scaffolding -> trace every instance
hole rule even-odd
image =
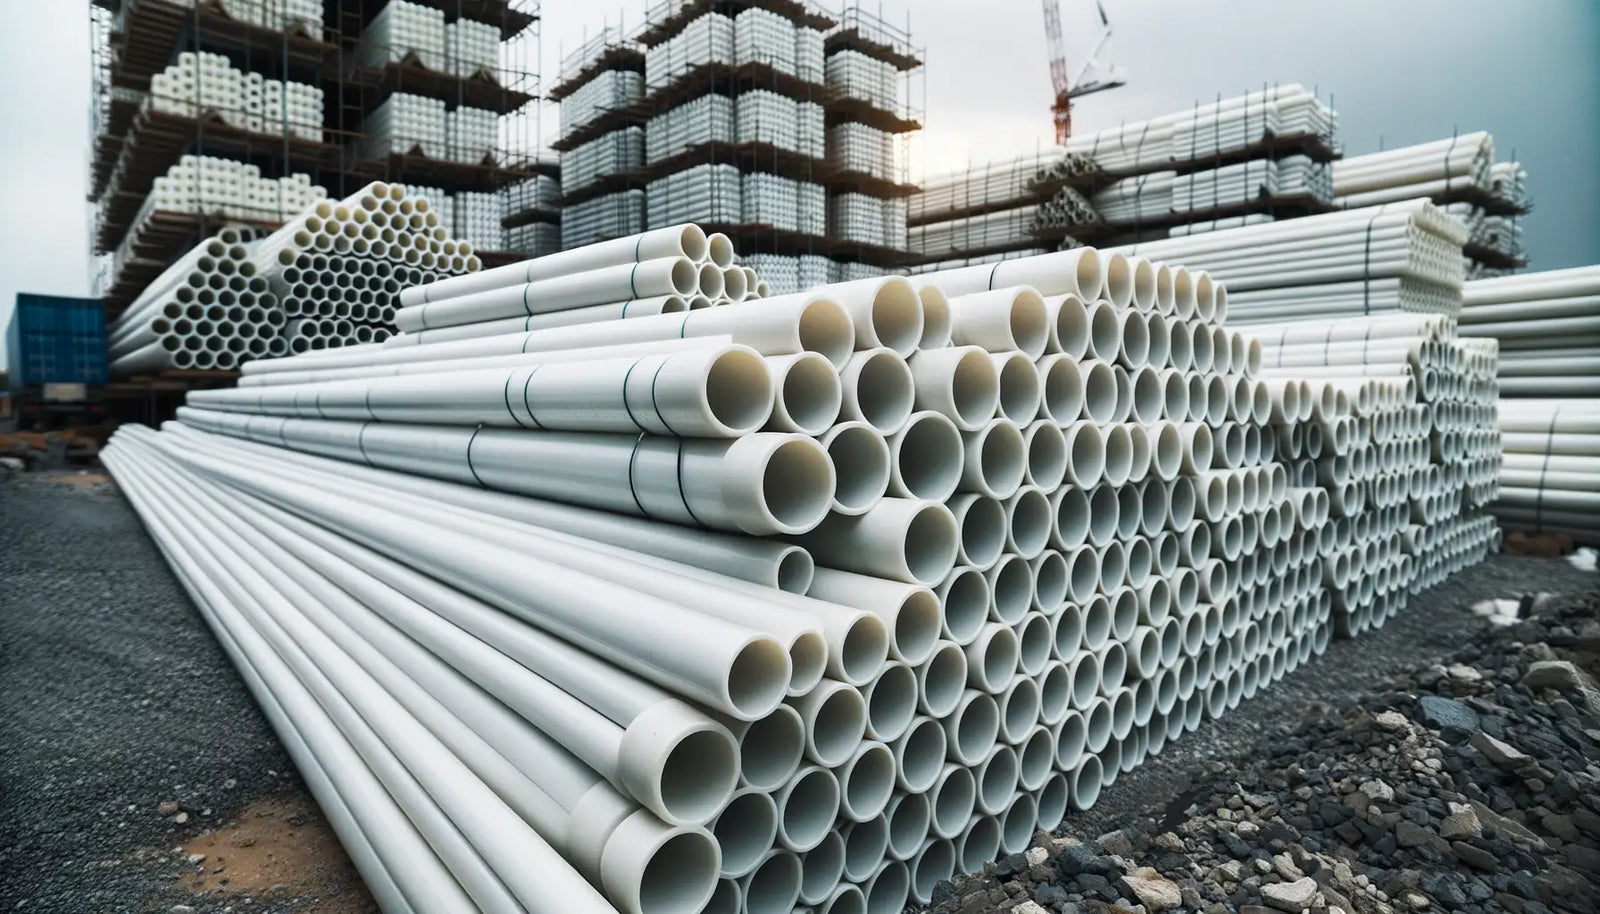
[[[101,259],[96,278],[109,320],[119,314],[150,281],[187,249],[226,223],[272,228],[294,215],[293,199],[253,199],[248,207],[214,207],[204,202],[181,211],[163,209],[154,188],[175,165],[209,156],[241,162],[267,181],[295,177],[337,199],[376,179],[448,192],[497,194],[510,185],[555,172],[555,162],[538,154],[539,10],[537,0],[94,0],[90,8],[93,90],[88,198],[96,206],[90,247]],[[373,130],[386,103],[401,97],[426,99],[445,108],[453,128],[482,139],[463,152]],[[239,71],[251,91],[265,85],[277,122],[263,122],[258,106],[227,103],[173,71],[196,61],[200,80]],[[426,11],[444,22],[445,45],[381,45],[376,36],[407,37],[383,22],[391,5]],[[321,92],[321,124],[298,123],[286,114],[291,95],[302,100]],[[547,209],[529,208],[515,218],[533,221],[550,218]],[[486,265],[516,259],[518,255],[484,251]],[[152,90],[176,82],[184,87],[181,99]]]
[[[908,182],[907,143],[920,126],[920,113],[911,105],[913,75],[920,80],[922,54],[908,34],[853,5],[836,17],[798,0],[669,0],[648,10],[644,23],[630,34],[610,25],[566,57],[548,97],[563,104],[561,136],[551,145],[562,155],[563,246],[571,247],[675,222],[692,221],[730,236],[739,252],[774,278],[776,290],[872,274],[906,262],[904,202],[917,189]],[[846,77],[858,69],[877,76],[869,91]],[[829,62],[853,57],[866,62],[852,69]]]

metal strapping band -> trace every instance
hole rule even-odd
[[[651,517],[650,513],[644,508],[638,495],[634,480],[636,459],[640,446],[647,436],[641,433],[636,439],[628,461],[628,488],[640,515],[646,517]]]
[[[628,385],[633,371],[642,360],[642,356],[629,365],[622,382],[622,398],[625,411],[630,421],[643,433],[649,431],[638,420],[633,412],[628,394]]]
[[[534,365],[530,370],[525,378],[523,386],[523,403],[529,419],[534,424],[534,428],[544,430],[546,427],[542,425],[533,414],[531,403],[529,399],[529,388],[532,378],[543,365]]]
[[[1546,433],[1546,447],[1542,461],[1536,498],[1536,506],[1535,527],[1542,527],[1542,512],[1545,489],[1545,482],[1552,451],[1553,441],[1553,433],[1562,408],[1557,407],[1554,411]]]
[[[677,443],[676,466],[677,485],[681,501],[689,518],[698,525],[703,527],[707,526],[694,512],[688,501],[683,479],[683,462],[685,443],[684,439],[679,438],[674,439]]]
[[[660,374],[668,359],[663,357],[658,365],[652,378],[650,390],[652,407],[663,428],[670,434],[676,437],[681,437],[670,425],[661,413],[657,395],[657,384]]]
[[[474,428],[467,444],[466,451],[466,458],[469,470],[473,477],[480,487],[487,488],[479,476],[472,461],[472,447],[483,426],[480,425]]]
[[[357,437],[358,450],[363,461],[369,466],[375,466],[370,457],[367,453],[364,446],[364,435],[366,428],[372,423],[364,422],[359,426]],[[280,437],[282,434],[282,427],[280,424]]]

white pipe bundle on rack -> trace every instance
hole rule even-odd
[[[1094,163],[1083,155],[1071,154],[1057,146],[1034,154],[1018,156],[1009,160],[990,162],[927,178],[922,183],[920,192],[911,198],[908,215],[912,225],[940,221],[965,213],[1012,207],[1047,196],[1072,178],[1093,173]]]
[[[620,912],[692,914],[717,897],[737,907],[754,894],[777,911],[843,899],[883,912],[929,901],[936,882],[1022,847],[1146,758],[1322,651],[1331,636],[1381,624],[1414,593],[1484,554],[1498,532],[1480,506],[1494,494],[1493,354],[1454,341],[1449,318],[1406,315],[1261,329],[1270,346],[1227,328],[1223,285],[1202,272],[1086,248],[906,277],[875,277],[742,304],[417,345],[361,348],[250,364],[239,389],[196,393],[164,432],[119,431],[106,459],[226,643],[266,644],[240,667],[273,669],[258,696],[281,726],[314,734],[296,760],[342,785],[369,785],[342,836],[370,869],[467,897],[573,911],[596,893]],[[415,307],[551,282],[718,248],[689,225],[406,292]],[[537,858],[540,881],[504,869]]]
[[[1500,401],[1500,429],[1505,458],[1500,472],[1500,489],[1492,510],[1508,528],[1566,534],[1585,544],[1600,544],[1600,447],[1600,401],[1592,396],[1550,399],[1508,399]]]
[[[1040,235],[1098,223],[1100,219],[1093,206],[1078,192],[1066,187],[1060,187],[1046,199],[1017,208],[1000,210],[980,215],[910,226],[907,237],[912,251],[925,258],[946,259],[956,253],[989,251],[998,248],[1029,248],[1037,246]]]
[[[177,260],[142,292],[110,326],[108,344],[109,369],[114,378],[172,368],[232,370],[245,359],[289,354],[288,342],[281,333],[286,318],[266,278],[257,274],[248,252],[257,231],[247,228],[224,228]]]
[[[1443,197],[1451,191],[1467,188],[1487,189],[1490,183],[1490,169],[1494,161],[1493,140],[1490,134],[1480,131],[1450,138],[1336,161],[1333,165],[1333,193],[1340,203],[1350,209],[1423,197]]]

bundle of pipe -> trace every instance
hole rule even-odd
[[[1466,228],[1425,199],[1402,202],[1154,241],[1118,248],[1121,252],[1184,262],[1228,277],[1234,316],[1239,323],[1299,316],[1323,316],[1426,309],[1454,313],[1459,307],[1459,291],[1463,280],[1462,247],[1466,240]]]
[[[1526,210],[1530,202],[1526,182],[1526,173],[1519,161],[1494,162],[1490,167],[1489,192],[1494,199],[1516,210]]]
[[[1003,251],[969,257],[954,258],[915,266],[908,271],[913,275],[970,266],[995,263],[1006,260],[1037,256],[1051,252],[1048,248],[1038,247]],[[1069,249],[1080,246],[1072,239],[1067,239],[1058,249]]]
[[[1266,213],[1251,213],[1245,215],[1206,220],[1174,226],[1168,230],[1169,237],[1177,237],[1251,225],[1265,224],[1276,221],[1273,215]]]
[[[1446,139],[1339,160],[1333,163],[1333,192],[1339,203],[1350,209],[1423,197],[1443,197],[1466,188],[1488,189],[1491,179],[1491,167],[1494,161],[1492,135],[1480,131]]]
[[[1526,265],[1527,259],[1523,248],[1521,226],[1516,216],[1493,213],[1467,201],[1443,205],[1444,210],[1462,222],[1468,230],[1468,242],[1463,254],[1467,280],[1506,276]]]
[[[402,185],[374,181],[345,199],[319,201],[255,246],[249,255],[258,273],[269,283],[290,322],[285,335],[292,351],[301,352],[382,341],[391,333],[401,288],[476,271],[481,265],[470,244],[453,240],[427,199],[408,195]]]
[[[1322,650],[1340,622],[1352,633],[1387,616],[1410,589],[1479,552],[1492,528],[1448,524],[1455,502],[1428,477],[1414,502],[1384,461],[1413,458],[1420,423],[1447,459],[1459,445],[1457,388],[1396,424],[1403,387],[1382,363],[1373,379],[1344,365],[1317,365],[1319,397],[1259,373],[1260,349],[1223,325],[1227,295],[1209,275],[1089,248],[905,278],[884,277],[712,309],[407,347],[367,347],[249,364],[247,387],[196,393],[164,432],[119,431],[105,458],[244,669],[314,785],[325,782],[353,856],[379,887],[409,878],[485,907],[507,895],[532,910],[584,910],[595,890],[620,911],[901,909],[957,870],[972,871],[1094,802],[1104,784]],[[627,248],[695,241],[687,226],[673,240],[647,235],[405,292],[420,306],[480,293],[481,284],[549,281]],[[1333,455],[1362,461],[1357,483],[1274,460],[1279,435],[1324,441]],[[1398,558],[1388,551],[1396,507],[1443,532]]]
[[[1174,164],[1203,160],[1250,147],[1264,139],[1311,135],[1331,146],[1337,119],[1332,110],[1299,84],[1289,84],[1196,106],[1190,109],[1089,134],[1074,134],[1064,146],[1068,152],[1089,156],[1105,173],[1124,176],[1168,169]]]
[[[1277,159],[1253,159],[1219,168],[1192,172],[1177,177],[1172,184],[1172,208],[1175,213],[1198,213],[1256,203],[1267,205],[1276,200],[1309,198],[1326,203],[1331,197],[1326,164],[1312,161],[1309,157],[1301,155]]]
[[[266,279],[257,274],[248,252],[256,230],[243,227],[226,227],[178,259],[149,285],[111,325],[108,343],[109,369],[114,378],[169,369],[233,369],[244,359],[287,354],[288,350],[281,332],[285,318]]]
[[[1086,156],[1069,153],[1057,146],[1038,153],[1018,156],[1010,160],[985,163],[925,179],[919,192],[909,199],[908,220],[911,225],[948,220],[957,216],[1003,208],[1013,208],[1022,203],[1039,200],[1074,178],[1092,174],[1097,170],[1093,161]]]
[[[1600,265],[1471,281],[1465,284],[1460,322],[1462,335],[1493,338],[1499,341],[1501,397],[1509,398],[1600,398],[1600,359],[1595,356],[1600,343]]]
[[[1484,508],[1495,498],[1500,459],[1496,420],[1495,358],[1492,348],[1455,336],[1454,321],[1446,316],[1392,315],[1252,326],[1247,330],[1262,346],[1262,376],[1272,388],[1277,455],[1295,483],[1318,486],[1326,494],[1335,521],[1324,531],[1334,542],[1324,564],[1340,627],[1353,635],[1382,622],[1404,607],[1406,597],[1481,559],[1496,544],[1497,528]]]
[[[1557,399],[1507,399],[1500,402],[1500,427],[1504,454],[1498,499],[1491,508],[1508,528],[1549,533],[1564,533],[1585,544],[1600,544],[1600,399],[1584,397]]]
[[[1080,193],[1067,187],[1060,187],[1046,199],[1020,207],[942,221],[910,226],[907,237],[911,251],[926,259],[946,259],[955,254],[987,252],[998,249],[1035,248],[1041,235],[1059,234],[1063,230],[1095,225],[1101,221],[1098,213]]]

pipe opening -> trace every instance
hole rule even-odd
[[[1017,787],[1018,775],[1016,752],[1009,745],[999,745],[994,748],[975,773],[978,783],[977,808],[990,815],[999,814],[1005,809]]]
[[[1041,362],[1041,407],[1045,417],[1057,423],[1076,421],[1082,413],[1085,396],[1084,384],[1085,376],[1081,366],[1065,356],[1050,356]]]
[[[941,718],[952,712],[958,705],[965,688],[968,668],[965,652],[953,642],[942,642],[926,662],[916,670],[919,689],[919,707],[925,714]]]
[[[931,827],[933,833],[942,838],[952,838],[959,834],[966,824],[975,806],[976,796],[976,783],[969,768],[953,764],[947,764],[942,768],[940,778],[929,791],[932,806]]]
[[[826,359],[813,354],[796,357],[788,362],[778,387],[777,402],[774,412],[787,417],[794,430],[810,435],[819,435],[833,424],[838,417],[842,399],[841,383],[833,365]],[[754,397],[747,392],[746,397],[753,401]],[[749,408],[754,413],[754,403]]]
[[[957,761],[972,766],[984,758],[997,741],[999,728],[999,707],[990,695],[969,690],[954,716],[954,739],[950,741],[949,749]],[[947,725],[947,737],[951,735]]]
[[[999,411],[1005,417],[1020,425],[1031,422],[1038,413],[1041,394],[1039,373],[1032,361],[1019,351],[995,357],[998,367],[999,395]]]
[[[859,356],[861,362],[852,388],[854,412],[863,420],[886,434],[901,428],[912,413],[915,392],[913,376],[902,358],[887,350],[879,350]]]
[[[836,482],[832,464],[825,450],[810,440],[797,438],[779,445],[770,452],[762,478],[761,502],[767,516],[781,532],[796,533],[813,528],[829,511]]]
[[[1060,552],[1053,550],[1043,550],[1037,558],[1030,563],[1034,574],[1033,599],[1034,609],[1050,617],[1062,609],[1067,599],[1069,584],[1069,574],[1067,562]]]
[[[896,778],[894,755],[882,742],[869,742],[862,744],[857,753],[839,771],[841,794],[840,814],[853,821],[861,822],[878,817],[885,807],[893,791]]]
[[[937,720],[925,717],[916,719],[897,742],[896,747],[900,786],[907,791],[925,791],[934,783],[946,755],[947,738],[943,728]]]
[[[986,574],[989,580],[992,596],[991,615],[996,621],[1005,625],[1013,625],[1020,621],[1031,607],[1033,599],[1033,577],[1032,570],[1025,560],[1014,554],[1005,554]]]
[[[745,782],[753,788],[764,791],[776,790],[799,769],[805,746],[805,725],[797,711],[787,705],[781,705],[770,714],[747,724],[739,741],[740,772]]]
[[[1031,677],[1041,673],[1049,659],[1053,640],[1050,620],[1041,613],[1030,613],[1019,626],[1017,667],[1024,676]]]
[[[706,408],[730,437],[754,431],[765,423],[772,410],[771,385],[765,362],[757,355],[737,349],[724,352],[714,359],[707,374],[703,388]]]
[[[889,448],[882,436],[870,426],[860,423],[847,423],[835,427],[824,443],[836,472],[837,483],[834,495],[835,509],[842,513],[855,515],[866,512],[882,498],[887,490],[891,474]]]
[[[877,678],[867,685],[863,690],[867,708],[867,731],[872,738],[886,741],[898,738],[910,724],[916,712],[918,695],[917,677],[910,667],[902,663],[892,662],[883,667]]]
[[[785,846],[797,850],[808,850],[821,842],[829,831],[839,810],[840,790],[838,781],[831,771],[817,766],[811,766],[801,770],[775,798],[779,807],[779,837]]]
[[[770,795],[752,788],[748,788],[737,793],[709,827],[722,852],[721,874],[726,877],[742,876],[754,869],[776,840],[778,825],[777,807]]]
[[[799,858],[792,853],[773,851],[766,858],[746,879],[744,886],[744,911],[748,914],[790,914],[798,899],[802,881],[802,873]]]
[[[969,829],[958,841],[958,853],[960,857],[960,867],[963,872],[980,872],[985,864],[998,856],[1002,840],[1002,835],[999,820],[993,816],[979,816],[971,822]]]
[[[850,822],[841,827],[840,832],[843,836],[843,861],[842,874],[845,879],[860,882],[867,881],[883,862],[890,843],[891,833],[888,820],[882,816],[862,821]]]
[[[737,710],[741,717],[752,718],[766,714],[780,701],[787,691],[790,675],[787,651],[772,638],[758,637],[752,639],[738,654],[729,670],[726,686],[727,698],[731,707]]]
[[[718,843],[704,831],[679,831],[669,836],[656,847],[642,871],[637,891],[640,914],[693,914],[704,904],[716,881],[719,853]]]
[[[958,531],[952,514],[940,504],[928,503],[920,508],[907,526],[903,550],[908,569],[915,580],[926,582],[941,580],[953,566],[958,548]]]
[[[964,443],[960,432],[948,418],[936,412],[926,411],[914,414],[892,441],[894,472],[900,488],[910,497],[944,502],[955,491],[960,482],[964,459]]]
[[[808,303],[802,308],[797,325],[799,341],[802,349],[820,353],[835,365],[843,365],[854,348],[854,331],[847,312],[839,305],[829,300],[819,299]]]
[[[881,284],[869,308],[873,333],[879,344],[904,356],[916,350],[924,334],[924,308],[922,300],[909,281],[894,279]]]
[[[952,331],[952,317],[947,298],[938,287],[930,284],[918,287],[918,296],[922,304],[923,316],[922,334],[917,348],[924,349],[934,349],[941,348],[949,344]]]

